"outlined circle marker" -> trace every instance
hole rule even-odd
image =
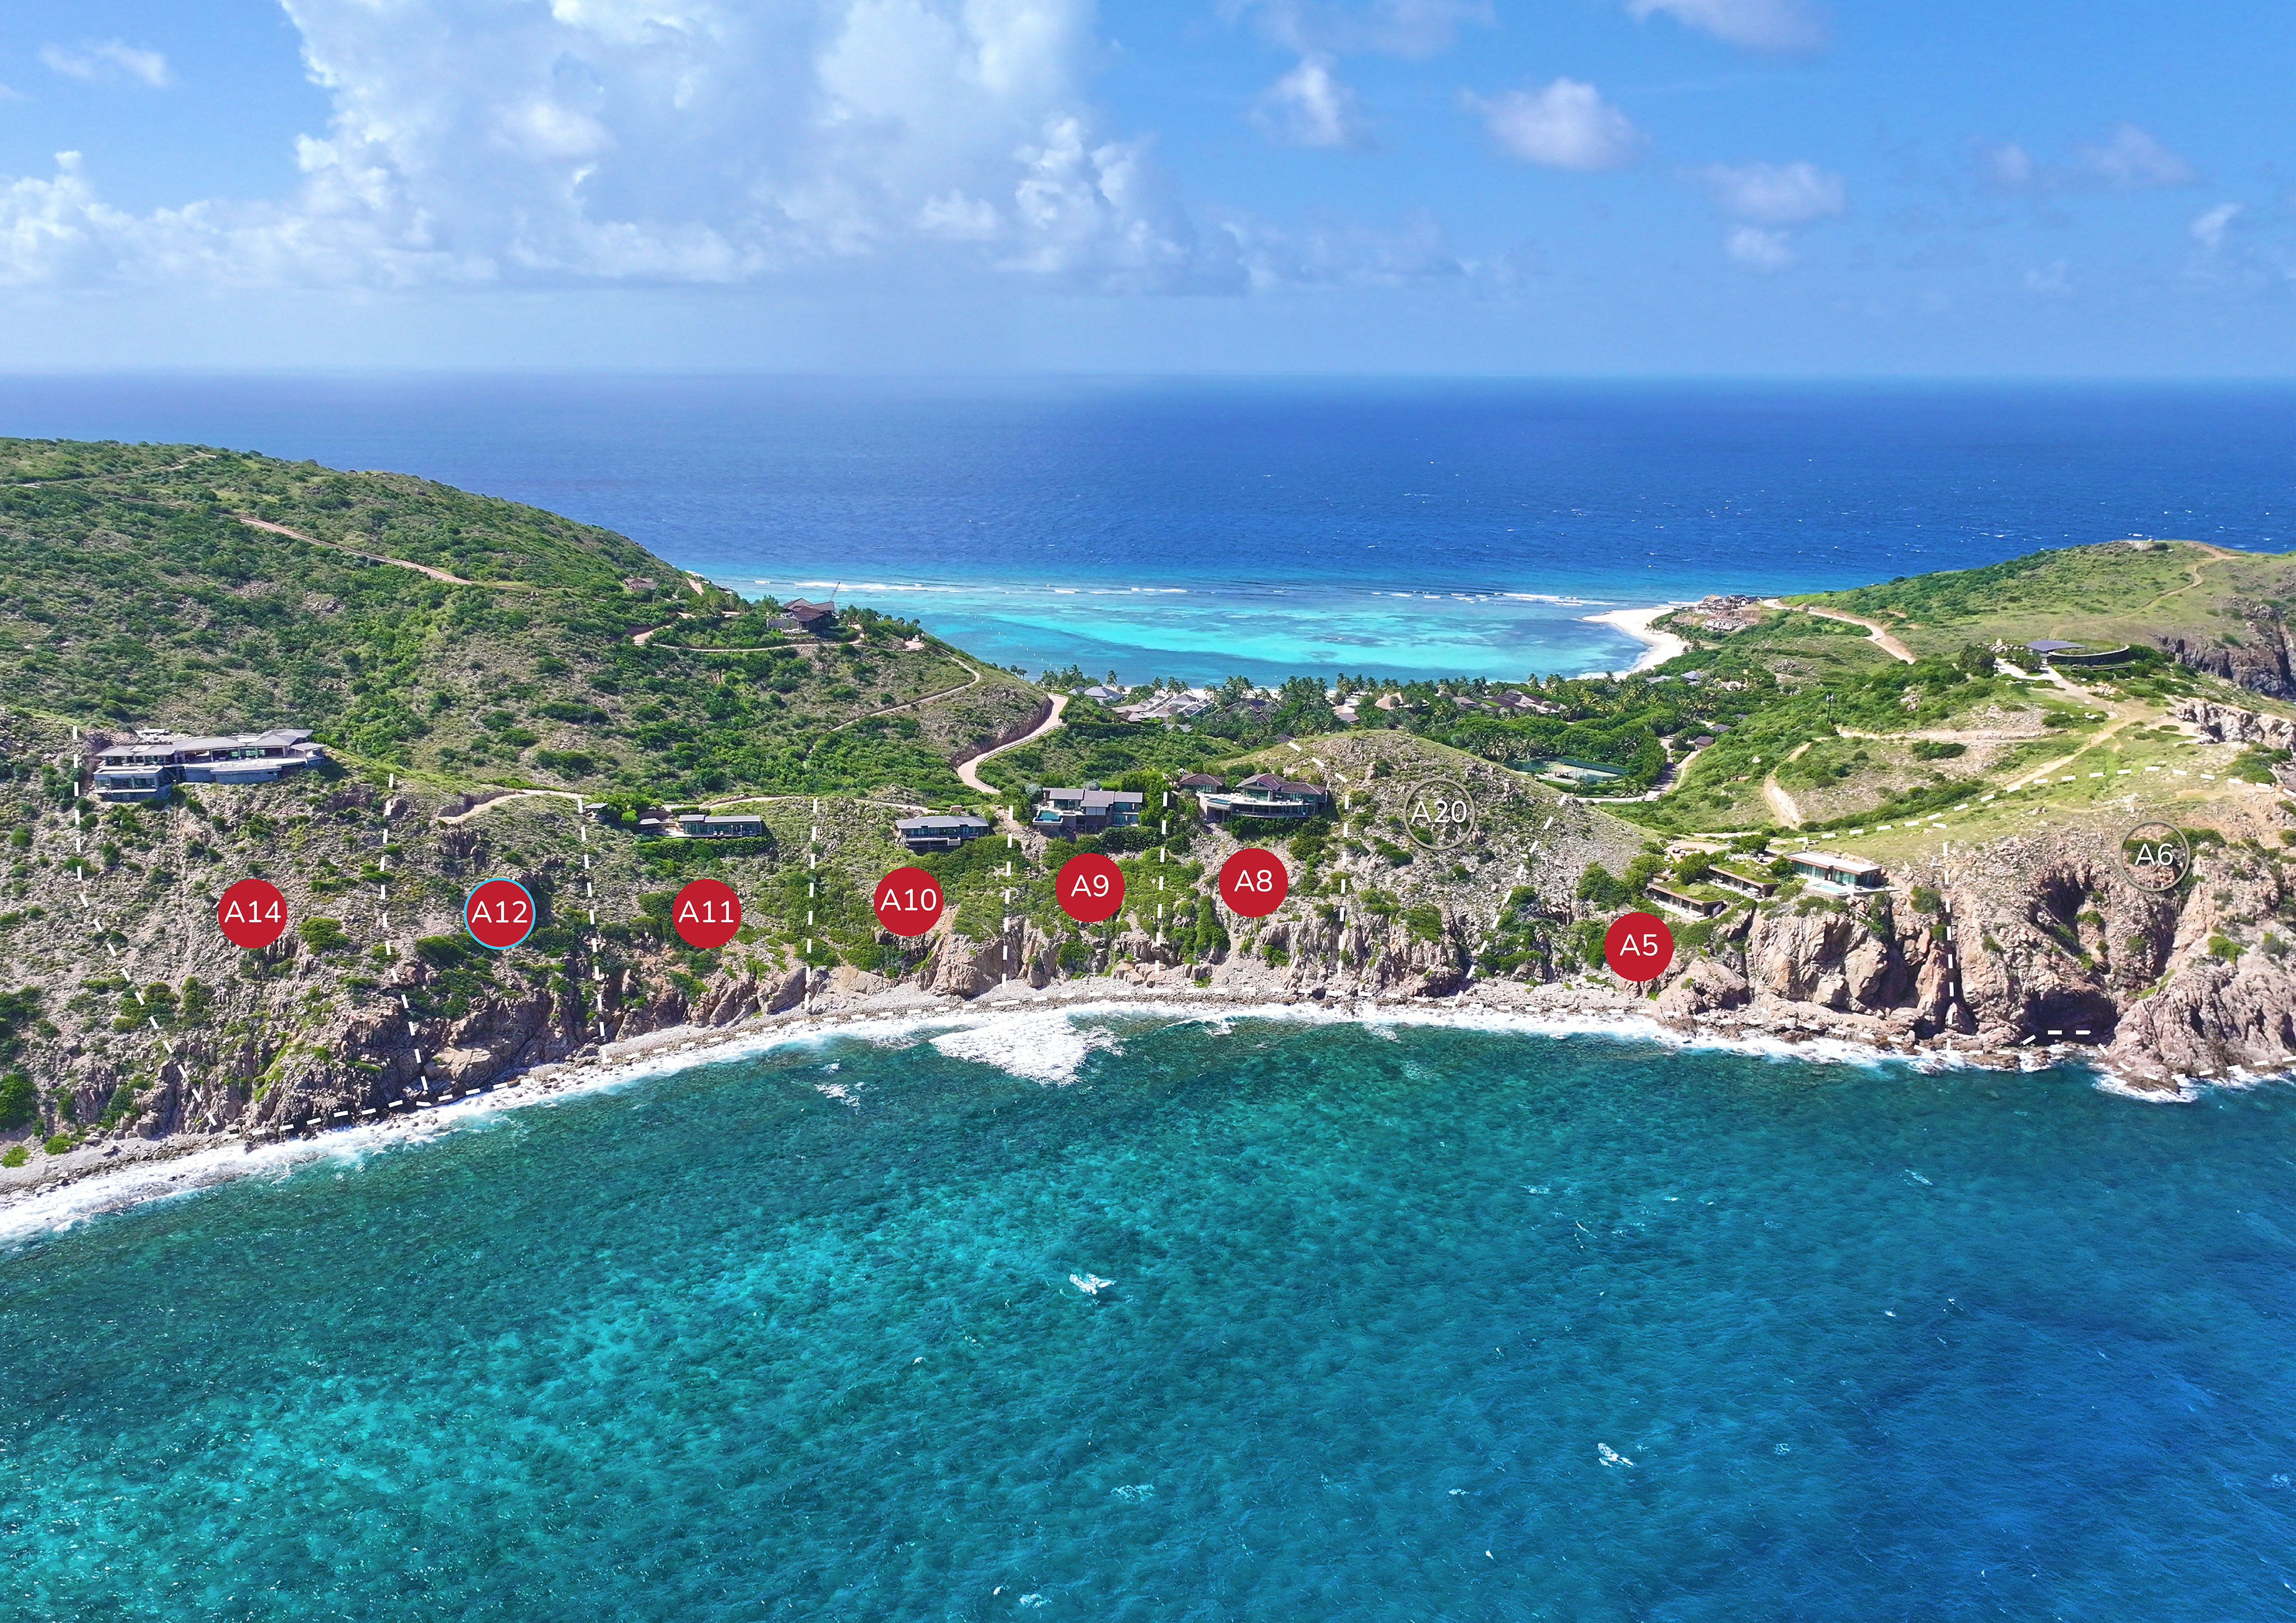
[[[941,916],[945,898],[936,877],[922,869],[911,865],[893,869],[881,879],[873,895],[873,906],[882,927],[898,937],[915,937],[929,931]]]
[[[250,878],[231,885],[217,900],[217,917],[221,932],[236,946],[251,951],[269,946],[285,930],[286,909],[283,894],[267,881]]]
[[[1232,854],[1222,865],[1218,881],[1218,898],[1235,913],[1245,917],[1262,917],[1271,913],[1283,903],[1288,892],[1288,872],[1281,859],[1270,851],[1259,848],[1245,848]]]
[[[497,951],[514,947],[533,930],[537,913],[529,892],[519,882],[500,877],[486,881],[468,893],[464,908],[466,930],[480,945]]]
[[[1423,848],[1439,850],[1456,847],[1473,836],[1477,827],[1477,810],[1471,791],[1456,778],[1439,777],[1425,780],[1413,786],[1404,802],[1404,823],[1410,838]]]
[[[1671,964],[1676,947],[1669,926],[1653,914],[1636,912],[1622,915],[1610,926],[1603,943],[1606,965],[1623,980],[1640,984],[1658,978]]]
[[[1086,852],[1070,858],[1059,871],[1055,882],[1055,898],[1062,910],[1079,923],[1106,922],[1121,908],[1124,894],[1124,878],[1116,863],[1103,854]]]
[[[2191,842],[2182,830],[2168,823],[2156,820],[2136,824],[2122,836],[2121,859],[2133,882],[2148,890],[2162,892],[2174,889],[2194,865]]]
[[[706,878],[691,881],[679,891],[672,905],[672,923],[678,935],[695,949],[709,950],[723,947],[732,939],[741,925],[742,909],[738,895],[724,882]]]

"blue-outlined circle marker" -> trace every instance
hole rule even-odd
[[[501,877],[485,881],[466,896],[464,913],[466,930],[482,946],[496,952],[516,947],[533,930],[538,912],[530,893],[519,882]]]

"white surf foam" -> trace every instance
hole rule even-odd
[[[939,1035],[931,1039],[932,1045],[947,1057],[988,1064],[1016,1076],[1054,1086],[1076,1082],[1086,1060],[1095,1052],[1123,1053],[1116,1035],[1104,1028],[1079,1024],[1078,1016],[1119,1005],[1085,1005],[1075,1008],[1031,1012]]]

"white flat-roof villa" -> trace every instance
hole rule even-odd
[[[325,758],[324,747],[312,742],[309,730],[283,728],[251,734],[206,736],[180,735],[155,729],[137,729],[134,738],[108,744],[100,753],[94,783],[97,798],[111,802],[162,800],[175,783],[246,784],[274,782],[285,772],[307,767]]]
[[[1793,853],[1789,859],[1791,866],[1806,880],[1810,889],[1834,894],[1858,894],[1882,890],[1887,887],[1887,874],[1878,863],[1856,856],[1808,850]]]

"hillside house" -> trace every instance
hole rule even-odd
[[[1669,911],[1694,919],[1709,918],[1723,911],[1726,904],[1718,900],[1709,900],[1651,882],[1644,887],[1646,896],[1654,903]]]
[[[1717,865],[1710,870],[1705,882],[1757,900],[1767,899],[1776,893],[1778,886],[1775,881],[1747,875]]]
[[[1105,791],[1090,785],[1081,788],[1051,788],[1041,791],[1030,826],[1051,838],[1070,838],[1140,824],[1146,798],[1142,792]]]
[[[783,613],[795,627],[809,633],[819,634],[835,629],[836,611],[833,602],[816,602],[802,598],[790,601],[783,607]]]
[[[1232,816],[1293,819],[1310,817],[1323,810],[1332,798],[1323,786],[1287,780],[1275,774],[1263,773],[1242,779],[1232,791],[1204,791],[1200,794],[1200,801],[1208,817],[1216,820]]]
[[[261,733],[227,735],[179,735],[155,729],[138,729],[135,739],[111,743],[102,750],[94,778],[97,798],[114,803],[163,799],[175,783],[250,784],[274,782],[286,772],[306,768],[325,758],[325,748],[312,742],[308,729],[271,729]]]
[[[895,832],[907,848],[914,852],[943,851],[956,848],[969,840],[985,836],[992,830],[988,820],[976,816],[955,815],[930,815],[896,820]]]
[[[676,819],[677,836],[689,839],[729,839],[762,837],[765,832],[763,817],[757,814],[711,815],[695,812],[682,814]]]
[[[1887,888],[1886,871],[1872,860],[1849,855],[1808,850],[1793,854],[1788,860],[1797,874],[1807,880],[1809,889],[1824,894],[1845,895],[1869,894]]]

